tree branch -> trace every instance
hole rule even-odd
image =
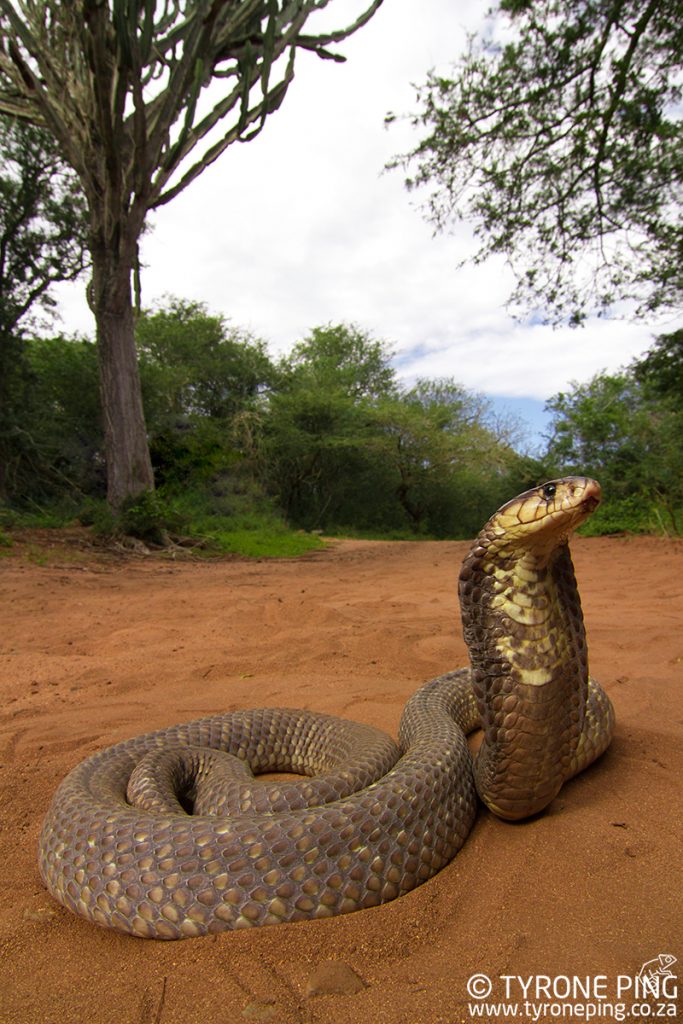
[[[164,192],[160,192],[159,198],[151,204],[151,209],[155,209],[169,202],[182,191],[223,153],[229,145],[242,138],[245,128],[261,119],[260,131],[263,124],[264,109],[267,115],[279,107],[294,76],[294,52],[292,52],[284,75],[281,81],[269,91],[268,95],[249,111],[246,116],[237,124],[232,126],[221,139],[207,150],[202,156],[182,177],[178,183]],[[163,176],[168,180],[171,172]],[[248,138],[255,137],[253,132]],[[155,189],[159,187],[155,181]]]

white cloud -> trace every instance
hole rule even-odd
[[[387,111],[406,112],[414,106],[414,84],[423,81],[428,69],[456,57],[483,12],[479,0],[455,4],[450,0],[388,0],[367,27],[338,48],[349,57],[341,67],[301,53],[295,80],[280,110],[270,118],[262,135],[248,144],[232,146],[215,165],[152,219],[153,230],[142,239],[143,301],[148,305],[166,293],[202,301],[269,342],[274,352],[285,351],[315,325],[331,321],[353,321],[394,344],[402,377],[453,375],[467,386],[495,395],[545,397],[604,368],[614,370],[648,347],[654,328],[622,322],[593,322],[577,331],[514,324],[503,308],[513,281],[502,260],[457,270],[458,262],[470,243],[467,231],[435,238],[403,188],[401,172],[382,173],[385,162],[415,141],[407,122],[399,122],[387,131],[382,124]],[[60,288],[64,326],[68,330],[93,330],[81,285]],[[352,21],[363,0],[333,0],[326,14],[337,24]]]
[[[584,329],[554,328],[543,325],[525,326],[511,325],[502,318],[481,331],[454,331],[438,348],[426,353],[407,353],[401,367],[402,374],[409,378],[451,375],[464,381],[472,388],[489,394],[544,399],[566,388],[572,380],[586,380],[602,370],[614,371],[644,351],[649,343],[640,326],[616,321],[592,321]]]

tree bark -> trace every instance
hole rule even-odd
[[[115,246],[108,246],[94,243],[90,246],[93,265],[90,301],[96,321],[101,400],[108,482],[107,499],[113,510],[119,510],[126,499],[155,488],[145,422],[135,341],[131,281],[136,238]]]

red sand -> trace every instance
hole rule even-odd
[[[130,736],[218,711],[271,704],[307,707],[364,721],[396,734],[402,706],[421,681],[466,662],[454,583],[467,543],[342,542],[299,561],[187,563],[134,559],[78,562],[67,548],[41,567],[18,555],[0,562],[2,597],[0,763],[2,791],[0,938],[0,1021],[15,1024],[176,1024],[222,1024],[242,1020],[327,1023],[359,1019],[374,1024],[456,1024],[470,1020],[466,981],[476,971],[489,975],[501,993],[500,975],[606,975],[631,974],[662,952],[682,957],[681,910],[680,776],[683,763],[680,686],[683,669],[683,543],[651,538],[577,539],[573,549],[587,625],[592,672],[604,685],[616,707],[617,732],[608,754],[564,789],[545,814],[527,823],[508,825],[482,810],[464,849],[436,878],[392,904],[337,919],[245,931],[174,943],[141,941],[96,928],[63,910],[44,892],[36,869],[36,847],[42,819],[55,787],[71,767],[96,750]],[[343,961],[365,984],[356,994],[306,995],[312,973],[327,961]]]

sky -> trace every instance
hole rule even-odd
[[[295,78],[282,105],[255,140],[231,146],[205,173],[169,204],[154,213],[141,244],[143,305],[149,308],[168,295],[201,302],[266,341],[273,356],[285,353],[317,325],[352,322],[390,346],[399,378],[409,385],[419,377],[450,377],[492,399],[496,412],[514,412],[528,424],[528,444],[536,446],[549,419],[542,409],[548,397],[603,370],[614,371],[648,349],[654,335],[674,328],[669,324],[595,319],[579,330],[514,321],[505,308],[514,280],[502,257],[460,269],[458,263],[473,247],[469,227],[438,236],[419,210],[424,197],[406,192],[401,171],[385,171],[388,160],[412,147],[419,138],[404,117],[385,127],[386,113],[407,114],[416,109],[416,89],[431,68],[444,69],[463,50],[467,32],[478,29],[488,0],[386,0],[368,26],[336,48],[349,59],[340,65],[301,51]],[[94,326],[81,282],[56,289],[63,330],[93,334]],[[361,0],[333,0],[322,16],[336,27],[350,23],[365,5]]]

